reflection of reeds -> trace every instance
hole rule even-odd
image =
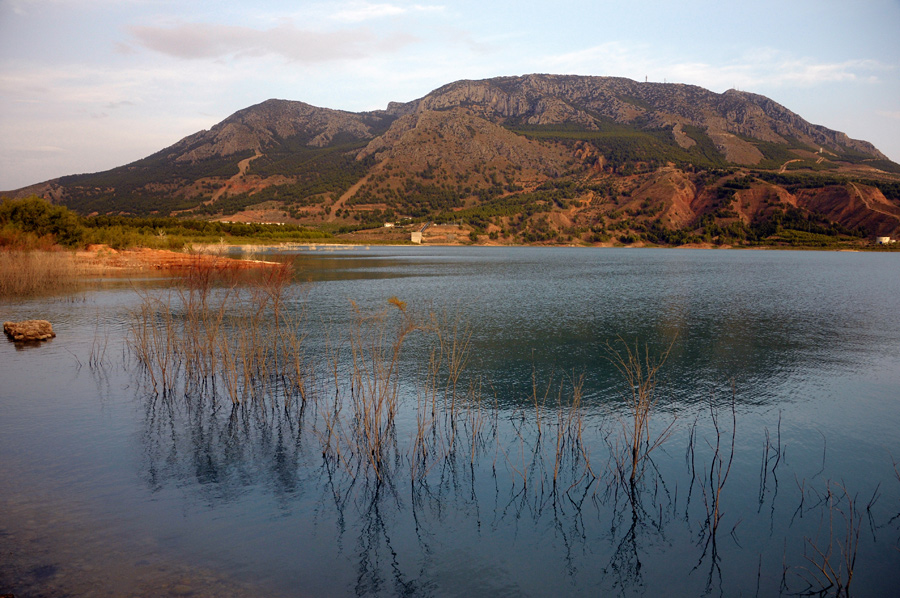
[[[170,410],[172,393],[183,388],[192,413],[210,413],[208,397],[223,396],[236,405],[231,419],[261,424],[256,433],[289,428],[295,454],[321,455],[322,465],[316,474],[339,510],[362,507],[365,524],[389,501],[414,509],[448,509],[453,502],[479,511],[479,493],[493,485],[495,518],[550,517],[569,551],[569,542],[587,542],[581,510],[592,504],[609,519],[612,553],[609,569],[624,585],[640,583],[647,534],[665,536],[679,509],[679,485],[667,485],[660,455],[651,453],[671,437],[674,422],[651,422],[657,404],[656,379],[669,350],[654,358],[646,348],[624,344],[610,354],[631,391],[620,430],[608,427],[584,405],[584,377],[575,372],[543,379],[533,372],[531,389],[515,408],[503,407],[495,389],[469,371],[472,332],[458,315],[417,311],[395,297],[371,309],[352,304],[346,327],[327,330],[320,362],[308,361],[304,353],[305,325],[293,299],[296,288],[286,276],[242,281],[198,272],[178,290],[145,297],[132,325],[131,348],[146,372],[149,384],[163,394],[149,399]],[[708,562],[707,594],[717,578],[722,585],[722,558],[717,541],[730,493],[725,491],[736,452],[736,393],[733,387],[730,406],[711,402],[686,431],[689,480],[684,518],[700,558],[694,570]],[[801,484],[801,511],[823,508],[823,531],[813,539],[803,537],[806,567],[785,567],[783,577],[798,574],[812,592],[845,594],[852,580],[860,538],[861,507],[843,487],[831,488],[819,505],[805,509]],[[771,439],[766,428],[759,495],[766,493],[768,474],[786,466],[779,413],[778,435]],[[279,466],[278,477],[294,488],[305,466],[298,459]],[[409,476],[410,501],[401,500],[400,476]],[[764,560],[760,557],[756,579],[761,579]],[[735,541],[740,519],[730,528]],[[590,451],[605,441],[608,450]],[[705,439],[701,418],[710,426]]]
[[[701,521],[700,532],[703,549],[695,569],[699,568],[705,558],[709,556],[710,567],[707,576],[707,592],[711,591],[714,580],[722,581],[722,576],[718,546],[718,532],[723,514],[723,492],[734,462],[737,424],[736,413],[736,389],[732,384],[730,443],[723,447],[723,431],[719,422],[719,410],[714,401],[710,399],[710,420],[713,426],[714,442],[706,441],[712,452],[708,472],[704,468],[700,476],[694,468],[691,473],[699,483],[702,501],[705,511],[705,519]],[[694,454],[693,443],[695,439],[694,429],[691,431],[689,453]],[[740,519],[731,531],[733,538]]]
[[[736,433],[736,401],[733,388],[731,407],[731,436],[727,456],[723,455],[722,436],[723,432],[720,427],[718,410],[712,401],[710,407],[710,416],[715,434],[715,443],[711,462],[708,474],[708,486],[703,485],[703,500],[707,513],[707,529],[709,536],[714,543],[721,517],[721,502],[722,494],[734,460]]]
[[[88,361],[89,367],[96,370],[105,366],[106,354],[109,341],[109,331],[108,326],[104,328],[102,338],[100,335],[100,322],[98,317],[98,319]]]
[[[810,595],[849,596],[859,547],[861,527],[863,516],[856,495],[852,495],[843,484],[828,482],[821,504],[824,508],[818,532],[815,538],[804,537],[804,557],[809,565],[796,567],[796,573],[808,587],[800,593]],[[874,494],[866,508],[868,512],[878,495]]]

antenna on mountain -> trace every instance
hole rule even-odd
[[[645,74],[645,83],[649,82],[648,81],[648,78]]]

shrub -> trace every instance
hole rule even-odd
[[[17,230],[40,237],[50,237],[60,244],[68,246],[74,246],[80,243],[84,235],[84,229],[78,216],[63,206],[54,205],[43,199],[36,196],[32,196],[28,198],[15,200],[4,198],[0,206],[0,228],[4,228],[4,233]]]

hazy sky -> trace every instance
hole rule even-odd
[[[0,189],[12,189],[67,174],[105,170],[147,156],[250,105],[272,98],[299,100],[320,106],[355,111],[384,108],[389,101],[409,101],[454,80],[534,73],[600,75],[696,84],[720,93],[732,87],[767,95],[808,120],[872,142],[896,162],[900,157],[900,0],[659,2],[455,0],[331,1],[0,0]]]

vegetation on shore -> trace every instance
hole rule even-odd
[[[63,206],[55,205],[40,198],[32,197],[18,200],[4,199],[0,204],[0,297],[28,296],[49,293],[70,292],[76,289],[85,269],[74,257],[73,251],[95,244],[118,250],[140,247],[145,248],[181,251],[195,244],[257,244],[291,242],[313,242],[331,239],[332,235],[302,227],[236,223],[209,222],[174,218],[137,218],[121,216],[103,216],[83,217]]]
[[[4,199],[0,204],[0,248],[15,249],[39,249],[59,245],[70,248],[83,247],[90,244],[104,244],[116,249],[139,247],[179,250],[192,243],[213,243],[240,244],[321,241],[331,239],[332,234],[295,225],[278,225],[232,222],[218,222],[172,217],[139,217],[104,215],[81,216],[63,206],[53,204],[37,197],[33,196],[25,199]]]
[[[849,229],[822,216],[775,204],[765,218],[749,223],[729,217],[727,206],[721,214],[705,216],[692,226],[679,229],[667,228],[651,218],[659,213],[649,206],[594,215],[592,223],[559,227],[550,222],[553,210],[582,206],[578,197],[586,193],[602,195],[616,192],[609,186],[558,181],[545,183],[532,192],[511,196],[499,196],[474,207],[442,212],[435,217],[407,221],[415,228],[430,221],[439,224],[455,223],[468,233],[468,243],[544,244],[605,244],[659,246],[702,244],[713,246],[849,249],[873,248],[882,251],[897,251],[900,244],[873,247],[862,228]],[[139,247],[180,251],[200,244],[238,245],[353,241],[352,234],[366,226],[376,227],[365,240],[366,244],[387,240],[383,227],[368,221],[357,227],[324,227],[317,229],[303,226],[209,221],[177,217],[106,215],[81,216],[65,207],[34,197],[0,202],[0,296],[31,295],[45,290],[74,290],[79,270],[64,250],[102,244],[116,250]],[[734,193],[750,184],[737,178],[726,187],[726,204],[734,203]],[[791,184],[804,185],[803,179],[791,179]],[[887,193],[900,194],[900,190],[886,188]],[[398,242],[396,233],[387,242]]]

